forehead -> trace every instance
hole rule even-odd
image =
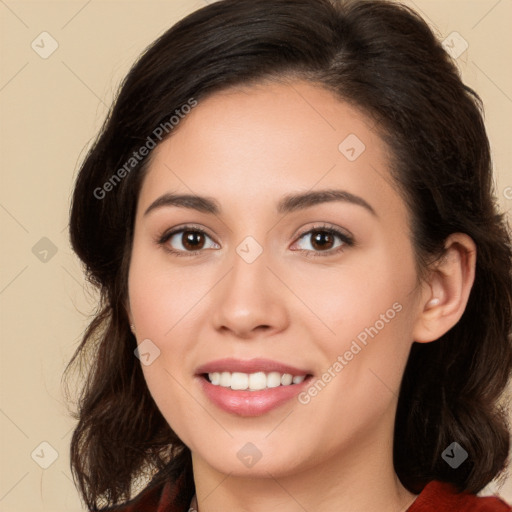
[[[270,83],[234,88],[214,94],[199,102],[197,106],[181,120],[174,133],[154,149],[139,199],[142,206],[146,206],[160,194],[169,191],[218,197],[222,204],[236,203],[243,208],[274,196],[279,197],[289,192],[341,187],[351,193],[371,198],[378,208],[395,201],[401,202],[389,174],[388,148],[380,138],[371,120],[359,111],[320,86],[300,81],[288,83]]]

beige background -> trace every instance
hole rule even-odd
[[[73,422],[68,415],[61,385],[62,371],[77,345],[96,298],[84,285],[81,269],[69,246],[66,229],[70,194],[77,169],[85,150],[101,125],[116,88],[138,54],[152,41],[180,18],[205,4],[204,0],[128,1],[29,1],[0,0],[1,67],[0,76],[1,161],[0,216],[3,249],[0,253],[1,362],[0,429],[1,436],[0,512],[71,512],[83,510],[70,476],[68,452]],[[512,101],[511,37],[509,26],[512,15],[512,0],[417,0],[405,2],[420,10],[443,39],[456,30],[470,46],[457,60],[466,82],[480,93],[486,106],[486,120],[494,154],[497,193],[502,207],[510,213],[512,206],[511,139]],[[46,30],[59,45],[54,53],[44,60],[31,46],[32,41],[40,54],[52,48],[49,36],[38,36]],[[512,503],[512,481],[511,477],[498,492]],[[486,493],[498,490],[497,485],[490,485]],[[51,464],[46,470],[38,464]]]

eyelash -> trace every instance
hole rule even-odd
[[[300,249],[296,252],[305,253],[313,253],[313,257],[326,257],[335,255],[344,251],[346,247],[350,247],[354,246],[354,241],[352,237],[327,224],[323,224],[312,228],[302,233],[298,236],[298,240],[309,234],[317,232],[324,232],[339,238],[343,243],[337,248],[326,251],[313,251],[305,249]],[[170,248],[167,243],[174,235],[180,233],[188,231],[195,233],[199,233],[211,239],[211,237],[202,229],[193,225],[185,225],[164,233],[156,239],[157,244],[163,247],[168,252],[179,257],[187,257],[196,256],[205,251],[204,249],[193,251],[183,251]]]

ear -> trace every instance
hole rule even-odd
[[[476,246],[473,240],[468,235],[461,233],[454,233],[445,240],[445,252],[439,261],[434,264],[428,280],[424,285],[417,319],[414,325],[413,336],[414,341],[423,343],[437,340],[457,323],[464,313],[474,280],[476,261]]]

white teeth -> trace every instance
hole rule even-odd
[[[247,389],[247,387],[251,390],[261,390],[267,388],[267,378],[264,372],[259,372],[248,375],[248,385],[242,389]]]
[[[281,377],[281,384],[284,385],[288,385],[292,384],[292,380],[293,378],[291,374],[283,374]]]
[[[263,372],[258,372],[250,374],[239,372],[214,372],[208,374],[210,382],[214,385],[218,385],[235,390],[247,390],[254,391],[278,387],[281,385],[286,386],[293,384],[299,384],[303,382],[306,376],[305,375],[293,376],[290,374],[282,374],[278,372],[270,372],[267,374]]]
[[[222,372],[220,375],[220,382],[219,384],[224,387],[230,387],[231,383],[231,373],[227,372]]]
[[[249,384],[249,377],[248,375],[244,373],[235,372],[231,374],[231,381],[230,385],[231,389],[236,390],[246,390]]]
[[[267,375],[266,380],[266,386],[270,388],[272,388],[277,387],[281,385],[281,374],[277,372],[272,372]]]

